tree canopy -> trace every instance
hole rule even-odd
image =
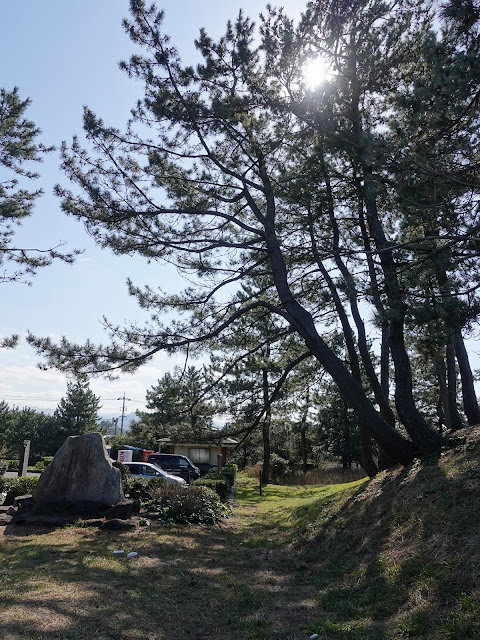
[[[123,25],[139,52],[120,65],[130,77],[144,82],[145,94],[124,131],[109,126],[86,107],[83,124],[89,145],[84,149],[77,139],[62,148],[64,170],[82,192],[56,187],[66,213],[82,219],[89,234],[111,251],[173,263],[195,283],[175,296],[129,282],[130,292],[152,316],[147,327],[110,325],[110,345],[59,343],[31,336],[30,341],[53,367],[91,373],[133,370],[161,350],[195,352],[211,344],[224,332],[241,330],[242,323],[255,322],[258,313],[275,316],[279,332],[297,335],[303,347],[298,359],[314,358],[331,377],[359,419],[364,455],[368,459],[371,436],[392,459],[406,463],[415,455],[436,450],[442,439],[417,408],[406,331],[418,312],[428,306],[432,323],[449,302],[459,310],[456,322],[442,328],[443,347],[453,353],[462,346],[462,333],[474,316],[478,275],[474,267],[478,250],[478,92],[480,39],[474,22],[462,41],[458,37],[458,26],[428,2],[362,0],[353,6],[324,0],[308,3],[297,26],[282,11],[267,7],[258,28],[241,12],[216,42],[203,29],[195,43],[202,60],[197,66],[183,65],[178,52],[162,30],[163,12],[138,0],[130,0],[131,17]],[[320,84],[310,88],[302,75],[306,62],[321,56],[328,74]],[[381,372],[374,366],[368,336],[372,315],[383,347]],[[340,357],[334,345],[340,327],[347,357]],[[390,405],[389,358],[393,364],[394,414]],[[405,435],[394,428],[398,418]],[[238,359],[250,351],[239,347]],[[161,322],[174,311],[173,322]],[[457,402],[451,390],[450,409]]]

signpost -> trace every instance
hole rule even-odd
[[[24,440],[20,446],[19,457],[19,465],[18,476],[27,476],[29,458],[30,446],[30,440]]]

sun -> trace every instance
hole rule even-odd
[[[328,67],[324,58],[318,57],[308,61],[304,66],[302,75],[308,88],[312,89],[325,82],[328,72]]]

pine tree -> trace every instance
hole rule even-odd
[[[209,439],[213,432],[213,418],[215,411],[214,405],[204,397],[205,379],[203,371],[191,366],[184,371],[176,368],[173,373],[167,373],[146,394],[148,412],[138,412],[139,420],[131,425],[131,434],[147,446],[156,447],[158,438],[169,438],[176,442],[201,442]]]
[[[38,139],[42,131],[25,115],[30,103],[29,99],[21,100],[18,87],[10,91],[1,87],[0,92],[0,166],[4,171],[5,179],[0,180],[0,267],[3,267],[0,282],[20,281],[34,274],[39,268],[47,266],[57,257],[70,263],[77,251],[69,254],[61,253],[57,247],[42,251],[18,248],[13,241],[15,230],[28,217],[32,214],[35,201],[42,193],[41,189],[31,190],[22,185],[37,178],[39,174],[27,168],[30,164],[41,162],[45,153],[51,151],[54,147],[45,147]],[[13,270],[6,270],[8,264],[13,265]]]
[[[91,391],[88,381],[79,379],[75,382],[71,382],[67,383],[67,390],[66,394],[60,401],[55,411],[54,417],[59,421],[64,437],[72,435],[78,435],[96,431],[98,418],[99,420],[98,412],[100,408],[100,398]]]
[[[139,102],[125,132],[108,126],[87,107],[83,124],[90,146],[84,150],[77,140],[63,150],[63,169],[84,194],[58,187],[65,212],[80,218],[99,245],[127,255],[138,253],[150,261],[167,260],[192,278],[194,284],[175,296],[130,284],[130,291],[152,316],[148,326],[110,327],[111,346],[79,345],[31,337],[31,343],[55,366],[67,370],[90,371],[133,370],[160,350],[189,351],[237,328],[260,312],[274,314],[283,331],[295,333],[304,344],[302,357],[313,356],[329,374],[370,435],[396,460],[406,463],[415,455],[435,450],[442,441],[417,409],[405,332],[410,303],[407,272],[411,274],[426,237],[414,237],[418,252],[404,245],[401,231],[407,208],[398,204],[401,168],[416,160],[415,153],[395,128],[395,118],[409,117],[396,95],[410,89],[409,69],[414,67],[435,31],[431,3],[362,0],[354,5],[323,0],[309,3],[298,28],[283,13],[269,8],[261,26],[259,46],[255,43],[253,23],[241,13],[217,42],[202,30],[196,44],[203,61],[195,67],[185,66],[162,29],[163,13],[141,0],[131,0],[132,19],[124,25],[133,42],[144,49],[121,66],[131,76],[145,83],[145,98]],[[342,307],[331,303],[336,287],[342,304],[356,304],[357,295],[379,314],[377,325],[388,326],[389,347],[395,369],[396,410],[411,439],[403,438],[386,419],[388,404],[385,396],[384,416],[378,413],[364,384],[352,375],[353,354],[348,364],[335,353],[332,328]],[[318,53],[328,54],[332,77],[318,90],[308,90],[301,76],[304,62]],[[330,193],[322,174],[298,174],[300,153],[318,167],[320,147],[333,185]],[[346,298],[334,253],[339,252],[357,284],[357,292]],[[333,198],[339,238],[328,221],[326,199]],[[431,134],[439,136],[421,100],[414,100]],[[327,287],[313,248],[313,239],[334,287]],[[470,224],[459,235],[458,246],[467,247],[474,229]],[[256,281],[249,297],[238,294],[242,282]],[[289,198],[285,180],[296,180],[297,199]],[[458,183],[460,168],[448,157],[449,168]],[[410,131],[415,133],[419,119],[412,108]],[[315,233],[311,234],[307,219],[313,205]],[[461,103],[458,91],[450,108]],[[437,157],[442,151],[441,143],[433,148]],[[399,92],[398,78],[406,79]],[[459,55],[452,60],[461,67]]]

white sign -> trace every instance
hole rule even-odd
[[[132,462],[132,460],[133,450],[120,450],[118,451],[117,460],[119,462]]]

